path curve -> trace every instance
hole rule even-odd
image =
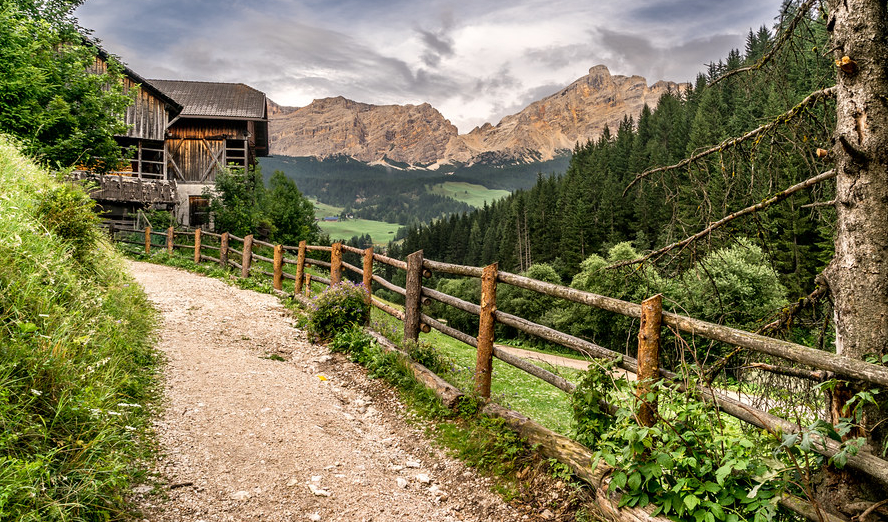
[[[341,520],[346,521],[403,521],[536,520],[535,514],[519,513],[490,491],[490,483],[433,448],[419,427],[402,419],[404,409],[387,387],[366,378],[363,369],[305,340],[275,296],[236,289],[220,281],[165,266],[133,262],[132,272],[162,315],[158,347],[169,359],[164,371],[165,409],[156,426],[162,454],[158,464],[162,495],[150,494],[146,485],[133,490],[147,521],[168,522]],[[266,358],[275,353],[287,361]]]

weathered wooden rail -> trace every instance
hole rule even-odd
[[[489,400],[493,357],[524,371],[569,394],[577,386],[556,374],[493,346],[495,323],[501,323],[544,340],[565,346],[591,357],[614,360],[618,367],[639,374],[638,398],[647,394],[656,379],[677,391],[690,392],[725,413],[771,433],[797,433],[802,429],[795,423],[738,401],[711,387],[688,390],[685,378],[659,367],[660,331],[666,325],[675,331],[690,334],[815,368],[819,375],[888,389],[888,368],[791,343],[663,311],[659,295],[637,304],[533,279],[499,270],[497,263],[484,267],[463,266],[424,259],[422,251],[410,254],[404,262],[375,252],[373,248],[362,250],[337,243],[331,246],[307,245],[304,240],[297,246],[274,245],[247,236],[243,239],[227,233],[188,232],[111,228],[110,233],[122,232],[144,236],[144,241],[118,237],[119,242],[143,246],[147,254],[154,248],[164,248],[171,254],[176,248],[192,250],[195,263],[209,261],[241,270],[242,278],[257,272],[272,277],[275,293],[300,299],[310,294],[312,282],[330,286],[341,282],[344,269],[362,276],[369,303],[403,322],[403,338],[417,341],[419,333],[433,329],[476,348],[475,393]],[[501,283],[641,320],[637,360],[593,343],[496,309],[497,285]],[[612,492],[607,492],[608,473],[602,469],[588,470],[590,452],[518,414],[490,404],[484,411],[505,421],[534,443],[552,443],[544,448],[546,455],[560,459],[596,488],[599,501],[614,501]],[[424,286],[423,281],[435,272],[482,279],[480,304],[475,304]],[[463,332],[422,313],[422,307],[434,300],[479,317],[479,329],[476,335]],[[888,488],[888,462],[864,450],[848,458],[848,465],[866,474]],[[407,272],[403,288],[372,272],[376,262]],[[373,283],[406,298],[403,312],[373,296]],[[638,399],[638,422],[651,426],[657,421],[657,403]],[[812,520],[820,520],[812,506],[797,498],[785,497],[780,503]],[[451,404],[462,393],[432,378],[422,378]],[[840,444],[830,440],[812,448],[829,458],[841,450]],[[342,261],[343,252],[361,255],[362,267]],[[648,509],[630,510],[635,520],[651,519]],[[306,271],[306,265],[327,270],[329,279]],[[757,370],[781,373],[787,370],[762,363]],[[192,245],[174,243],[175,236],[193,237]],[[272,258],[253,252],[258,247],[273,250]],[[285,279],[294,281],[292,294],[282,290]],[[254,267],[254,261],[272,264],[272,271]],[[329,255],[330,261],[309,257],[310,253]],[[218,246],[205,244],[205,236],[219,241]],[[163,245],[151,241],[157,235],[167,238]],[[219,258],[203,255],[204,250],[219,252]],[[295,265],[295,275],[284,271],[286,265]],[[297,259],[284,257],[284,252],[297,252]],[[242,242],[242,251],[232,247],[231,242]],[[809,376],[815,372],[798,370],[799,375]],[[229,259],[232,254],[240,258],[241,264]],[[842,520],[828,515],[828,520]]]

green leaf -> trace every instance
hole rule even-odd
[[[620,472],[615,473],[610,483],[612,487],[623,489],[626,484],[627,480],[627,476],[624,472],[620,471]]]
[[[716,471],[716,479],[719,485],[724,485],[724,479],[730,474],[732,470],[731,466],[726,464],[720,467]]]
[[[699,498],[694,495],[689,495],[684,497],[683,501],[689,510],[693,510],[700,502]]]
[[[627,485],[632,490],[637,490],[640,488],[642,481],[642,477],[640,473],[636,471],[631,474],[628,478]]]

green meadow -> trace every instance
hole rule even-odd
[[[483,207],[485,202],[490,203],[498,199],[508,196],[511,192],[507,190],[495,189],[490,189],[481,185],[464,182],[449,181],[432,186],[429,190],[431,193],[451,198],[477,208]]]

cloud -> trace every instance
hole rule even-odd
[[[730,48],[740,46],[747,29],[766,23],[779,9],[779,0],[624,0],[618,4],[601,0],[331,0],[142,0],[133,3],[116,0],[89,0],[76,12],[84,26],[94,28],[107,47],[143,76],[247,83],[265,92],[278,103],[303,106],[313,99],[341,95],[361,102],[381,104],[430,102],[463,131],[486,121],[495,122],[583,76],[590,66],[603,62],[616,74],[641,74],[651,83],[657,80],[691,81],[704,64],[724,57]]]

